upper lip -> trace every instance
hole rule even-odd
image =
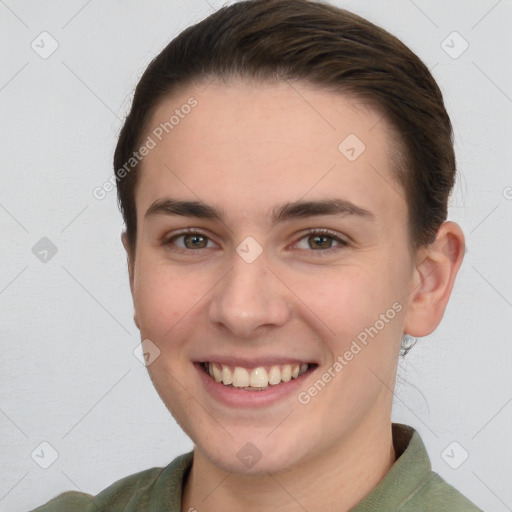
[[[290,364],[315,364],[313,361],[306,359],[287,356],[288,357],[274,356],[263,356],[259,358],[251,358],[227,356],[215,355],[207,356],[197,361],[200,363],[216,363],[228,366],[235,367],[256,368],[257,367],[268,366]]]

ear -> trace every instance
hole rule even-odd
[[[127,255],[127,265],[129,274],[129,278],[130,288],[134,304],[135,306],[134,287],[134,262],[135,258],[130,247],[128,240],[127,232],[123,231],[121,235],[121,240]],[[135,307],[134,316],[134,321],[138,329],[140,330],[140,325]]]
[[[441,321],[454,285],[455,279],[462,262],[465,250],[465,242],[463,233],[460,227],[454,222],[444,222],[439,229],[435,241],[428,246],[419,250],[417,255],[416,266],[413,275],[411,290],[409,296],[408,309],[405,320],[404,333],[416,337],[426,336],[435,330]]]

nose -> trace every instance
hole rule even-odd
[[[291,301],[287,289],[274,273],[268,267],[264,253],[251,263],[247,262],[236,253],[233,256],[231,269],[212,291],[208,312],[210,322],[219,328],[229,331],[234,339],[253,339],[261,335],[263,331],[284,325],[289,318]]]

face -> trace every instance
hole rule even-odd
[[[392,170],[390,128],[378,112],[338,93],[322,91],[306,85],[238,83],[213,82],[206,88],[192,87],[161,102],[150,124],[150,131],[167,121],[177,108],[182,114],[170,133],[165,133],[143,160],[136,193],[138,235],[131,279],[136,321],[150,353],[149,374],[164,403],[207,460],[225,470],[241,473],[279,472],[333,452],[373,425],[390,421],[391,397],[414,264],[408,241],[407,206]],[[197,103],[193,108],[182,108],[192,96]]]

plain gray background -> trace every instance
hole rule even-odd
[[[26,511],[69,489],[95,494],[123,476],[155,466],[163,466],[192,447],[158,397],[144,367],[134,354],[139,338],[133,319],[125,257],[120,239],[122,225],[114,191],[101,201],[94,198],[91,191],[109,178],[116,137],[131,100],[133,88],[149,61],[180,31],[225,3],[210,0],[145,2],[85,0],[36,2],[0,0],[0,32],[3,38],[0,89],[2,157],[0,199],[0,330],[1,344],[0,371],[0,511]],[[512,340],[512,274],[511,261],[512,187],[511,158],[512,70],[510,63],[512,44],[512,1],[492,0],[341,0],[332,3],[361,14],[399,37],[425,61],[440,85],[454,126],[459,174],[448,217],[460,223],[467,237],[467,253],[442,325],[433,335],[420,340],[401,365],[395,395],[394,420],[412,425],[420,432],[432,459],[433,468],[485,511],[502,512],[512,509]]]

